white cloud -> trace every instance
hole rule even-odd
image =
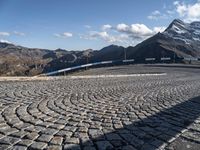
[[[3,43],[7,43],[11,44],[13,43],[7,40],[1,39],[0,38],[0,42]]]
[[[174,1],[173,3],[174,5],[178,5],[179,3],[179,1]]]
[[[127,25],[123,23],[124,24],[119,24],[116,26],[116,30],[119,32],[125,33],[127,34],[134,39],[145,39],[159,32],[161,32],[166,28],[164,27],[156,27],[153,29],[148,28],[146,25],[142,24],[137,24]]]
[[[116,26],[117,31],[123,32],[127,32],[129,30],[129,26],[123,23],[119,24]]]
[[[167,12],[166,10],[167,14],[172,15],[176,12],[173,10],[167,10]],[[172,16],[171,15],[171,17],[172,17]]]
[[[183,1],[182,3],[178,1],[176,1],[173,3],[175,6],[176,7],[176,11],[180,17],[184,19],[184,21],[189,22],[196,21],[200,21],[200,0],[198,0],[196,3],[192,4],[185,4]]]
[[[150,14],[147,18],[151,20],[158,20],[158,17],[151,15]]]
[[[112,28],[112,26],[108,24],[102,26],[102,30],[107,30]]]
[[[147,17],[148,19],[153,20],[166,19],[168,19],[170,16],[165,13],[161,13],[160,11],[156,10],[154,11],[148,16]]]
[[[14,35],[21,36],[25,36],[25,33],[16,31],[14,31],[10,33],[8,32],[0,32],[0,36],[10,36]]]
[[[152,15],[160,15],[161,14],[160,11],[156,10],[153,12],[152,11]]]
[[[176,10],[178,14],[182,17],[186,15],[187,7],[184,3],[181,4],[180,2],[176,1],[174,3],[175,7],[176,5]]]
[[[65,32],[60,34],[57,33],[53,35],[57,37],[60,38],[68,38],[73,36],[73,34],[69,32]]]
[[[84,27],[88,29],[93,28],[89,25],[84,25]]]
[[[6,32],[0,32],[0,36],[10,36],[10,33]]]
[[[154,27],[153,30],[154,33],[162,32],[167,28],[165,27]]]
[[[13,34],[20,36],[25,36],[25,33],[16,31],[14,31]]]
[[[174,1],[172,5],[173,6],[168,7],[164,7],[164,12],[162,12],[158,10],[153,11],[149,16],[147,16],[148,19],[153,20],[168,19],[177,17],[177,16],[184,20],[185,22],[200,21],[200,0],[196,0],[196,2],[192,3],[188,3],[187,1],[183,2],[179,1]]]
[[[90,33],[90,37],[96,39],[98,39],[99,38],[104,40],[105,41],[110,43],[117,42],[117,41],[120,42],[120,38],[118,37],[113,36],[109,35],[106,31],[100,32],[94,31]]]
[[[143,36],[148,36],[153,34],[151,33],[153,33],[151,29],[149,29],[146,25],[142,24],[132,24],[130,29],[132,30],[130,30],[133,34],[137,34]]]
[[[126,34],[120,34],[114,35],[109,33],[105,31],[99,31],[101,32],[96,31],[92,31],[87,35],[81,36],[79,37],[84,39],[91,40],[102,40],[110,44],[120,44],[118,43],[125,45],[123,44],[127,44],[131,42],[133,40]]]
[[[92,31],[88,33],[90,34],[84,35],[80,35],[80,38],[90,40],[102,40],[108,42],[108,43],[119,44],[119,43],[127,46],[132,45],[134,45],[142,41],[143,40],[148,38],[159,32],[162,32],[167,28],[163,27],[155,27],[151,29],[146,26],[147,25],[141,24],[135,24],[129,25],[122,23],[115,26],[107,26],[103,25],[102,27],[105,27],[103,31]]]

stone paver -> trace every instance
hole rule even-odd
[[[200,69],[182,68],[131,66],[123,66],[119,67],[113,67],[90,70],[82,74],[120,74],[143,73],[164,72],[168,74],[164,76],[151,76],[99,78],[87,79],[71,79],[63,77],[58,77],[54,80],[36,81],[14,81],[0,82],[0,149],[41,149],[58,150],[62,149],[83,150],[91,150],[116,149],[120,150],[165,149],[171,150],[188,149],[199,149],[200,139]]]

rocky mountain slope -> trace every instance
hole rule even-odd
[[[4,76],[13,75],[22,75],[20,76],[27,75],[35,75],[40,73],[43,72],[44,67],[46,67],[48,63],[54,60],[64,56],[67,57],[67,56],[69,52],[64,50],[55,50],[55,51],[40,49],[32,49],[7,43],[0,43],[0,75]]]
[[[28,48],[7,43],[0,43],[0,76],[17,75],[36,75],[42,73],[56,70],[72,66],[88,63],[100,61],[115,60],[120,60],[124,59],[124,55],[126,51],[126,59],[134,59],[138,62],[143,63],[145,60],[145,58],[156,58],[156,62],[160,62],[161,57],[181,58],[185,57],[189,58],[194,57],[200,57],[200,22],[186,23],[180,20],[176,19],[169,26],[163,33],[159,33],[144,41],[134,47],[130,46],[130,47],[125,48],[121,46],[111,45],[100,50],[94,50],[90,49],[83,51],[68,51],[59,49],[52,51],[53,50],[38,49]]]
[[[161,57],[169,57],[173,58],[175,53],[175,58],[182,58],[186,57],[187,58],[196,57],[200,57],[200,22],[194,22],[190,24],[182,22],[183,21],[175,19],[163,33],[159,33],[148,39],[139,44],[134,47],[128,47],[127,49],[129,58],[134,58],[141,61],[145,58],[150,58],[155,57],[159,63]]]

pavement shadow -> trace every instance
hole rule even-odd
[[[196,69],[200,69],[200,66],[198,65],[187,65],[181,64],[183,65],[170,64],[166,64],[158,65],[160,64],[157,64],[153,65],[147,65],[145,66],[152,67],[159,67],[172,68],[187,68]]]
[[[150,116],[142,117],[136,121],[130,123],[124,124],[121,128],[114,125],[114,130],[110,132],[105,133],[100,130],[91,129],[89,130],[90,140],[85,140],[80,137],[80,145],[70,147],[69,149],[73,150],[82,149],[86,150],[93,149],[105,150],[112,149],[122,149],[127,150],[131,149],[146,150],[155,150],[162,147],[168,142],[174,138],[181,134],[181,132],[185,129],[199,117],[200,117],[200,96],[199,96],[180,103],[173,106],[165,109],[161,111]],[[149,108],[141,110],[144,112],[148,112]],[[103,135],[100,133],[104,133]],[[131,114],[130,117],[131,119]]]

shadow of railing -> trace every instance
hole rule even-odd
[[[131,122],[131,124],[123,125],[123,127],[119,127],[115,126],[114,131],[105,133],[103,128],[103,132],[99,129],[89,129],[90,140],[83,140],[80,135],[80,145],[75,146],[75,145],[69,148],[73,150],[78,149],[82,149],[90,147],[94,147],[94,149],[124,149],[129,150],[133,149],[144,150],[153,150],[164,147],[169,141],[171,141],[176,137],[180,135],[183,131],[185,129],[199,117],[200,117],[200,96],[199,96],[180,103],[161,111],[149,116],[141,118],[137,121]],[[148,109],[153,111],[153,107],[145,110],[148,114]]]

